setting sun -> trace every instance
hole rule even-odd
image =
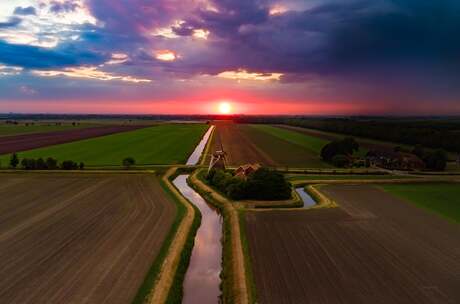
[[[227,102],[221,102],[219,105],[219,112],[222,114],[230,114],[232,110],[232,105]]]

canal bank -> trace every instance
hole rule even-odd
[[[188,175],[180,175],[174,179],[173,184],[183,196],[197,207],[201,213],[201,225],[198,230],[196,235],[189,266],[186,272],[183,286],[184,290],[182,303],[190,303],[211,304],[219,302],[221,278],[220,280],[222,253],[222,219],[215,208],[209,206],[205,200],[187,184]]]

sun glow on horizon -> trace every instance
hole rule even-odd
[[[218,110],[220,114],[231,114],[233,109],[231,104],[227,102],[220,102],[218,106]]]

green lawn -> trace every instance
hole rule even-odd
[[[437,213],[456,222],[460,223],[460,186],[457,182],[450,184],[419,184],[383,185],[382,188],[386,191],[415,204],[418,206]]]
[[[0,137],[3,136],[18,135],[22,134],[43,133],[48,132],[68,130],[73,129],[77,129],[90,127],[96,125],[90,124],[81,124],[73,126],[69,123],[68,124],[56,125],[52,123],[48,124],[36,124],[27,126],[24,124],[12,125],[14,124],[0,124]]]
[[[338,175],[287,175],[287,179],[292,181],[301,180],[382,180],[395,179],[414,178],[412,177],[394,175],[342,175],[336,174]]]
[[[95,138],[64,144],[41,148],[18,153],[19,158],[26,158],[51,157],[55,158],[59,161],[67,160],[71,160],[79,162],[84,162],[86,166],[121,165],[122,159],[126,157],[133,157],[138,165],[157,164],[181,164],[185,162],[201,139],[208,127],[207,125],[201,124],[166,124],[157,126]],[[1,164],[7,164],[9,160],[10,155],[5,155],[0,158]]]

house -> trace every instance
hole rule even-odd
[[[425,163],[417,156],[413,154],[404,152],[387,151],[379,150],[372,150],[367,153],[367,158],[369,161],[371,166],[379,167],[392,170],[423,170],[425,167]]]
[[[257,163],[255,164],[246,164],[239,167],[235,170],[235,177],[239,177],[245,179],[252,173],[258,170],[261,166],[261,165]]]

